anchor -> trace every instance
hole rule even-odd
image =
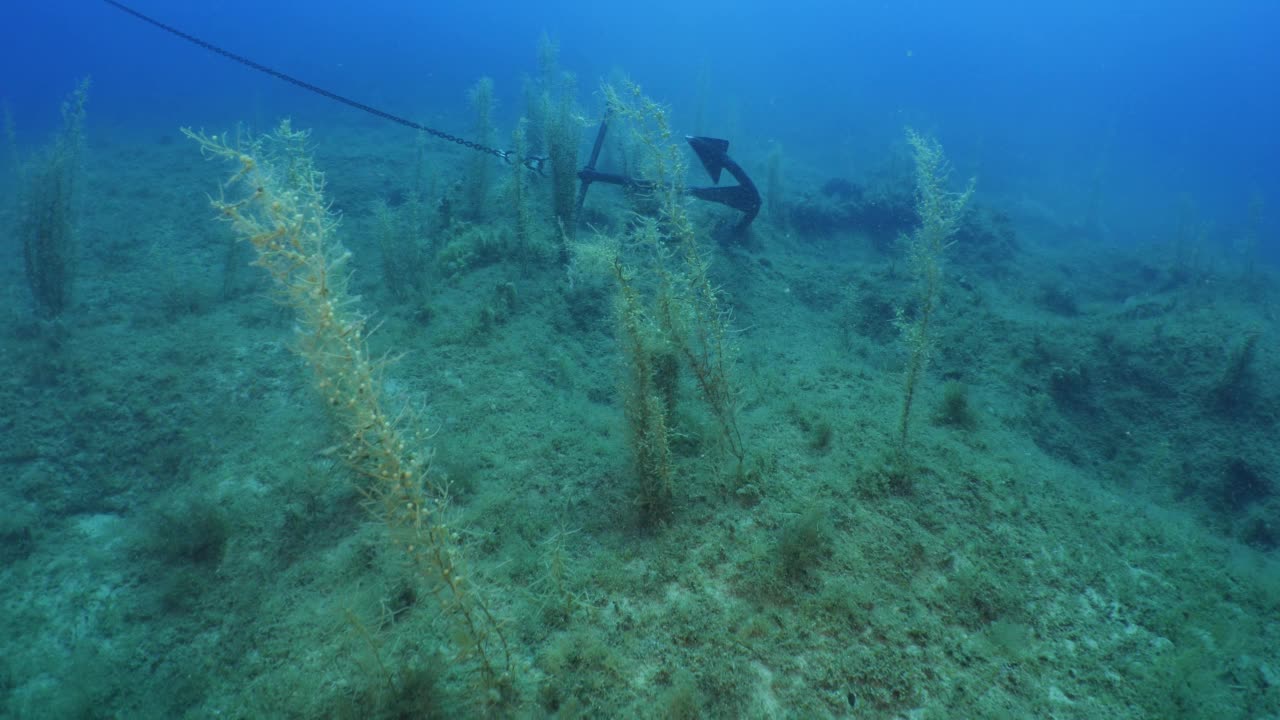
[[[698,136],[685,136],[687,141],[711,179],[713,186],[683,188],[683,192],[697,199],[724,205],[743,213],[734,230],[741,231],[749,227],[758,214],[761,206],[761,199],[758,189],[742,167],[728,155],[729,142],[723,139]],[[657,189],[658,184],[652,181],[619,174],[599,171],[596,167],[609,127],[610,118],[607,114],[601,121],[588,162],[577,174],[580,181],[577,206],[580,212],[591,184],[599,182],[644,192]],[[727,171],[739,184],[731,186],[719,186],[722,171]]]

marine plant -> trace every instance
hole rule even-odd
[[[921,223],[905,240],[908,259],[916,284],[913,318],[909,318],[904,310],[899,309],[898,324],[909,353],[904,379],[903,399],[895,456],[897,473],[901,476],[908,474],[910,419],[917,390],[926,370],[932,348],[935,316],[941,300],[943,256],[951,241],[975,188],[975,181],[971,179],[962,192],[953,192],[946,189],[950,168],[940,143],[935,139],[922,136],[909,127],[906,132],[907,140],[913,151],[915,166],[915,208]]]
[[[491,182],[493,158],[486,153],[472,153],[469,159],[465,189],[465,207],[470,218],[477,219],[484,217],[488,204]],[[496,101],[494,95],[494,81],[488,77],[481,77],[469,91],[468,97],[473,115],[472,141],[487,146],[492,145],[495,132],[493,117]]]
[[[741,479],[751,472],[745,441],[738,423],[738,389],[731,371],[735,349],[730,338],[731,313],[724,307],[724,291],[710,280],[710,256],[689,214],[683,184],[685,167],[680,148],[674,141],[665,109],[632,83],[621,92],[608,84],[603,89],[610,115],[631,125],[637,145],[642,149],[641,171],[647,183],[635,191],[644,194],[649,213],[637,213],[615,259],[615,276],[618,280],[625,353],[631,368],[627,404],[638,468],[659,471],[656,477],[669,484],[668,437],[682,377],[688,374],[711,418],[713,430],[703,439],[732,463],[731,476]],[[661,490],[659,507],[671,501],[667,485],[652,485]]]
[[[348,290],[348,252],[336,237],[338,222],[324,194],[325,181],[306,150],[307,132],[295,131],[286,119],[271,133],[260,137],[221,137],[183,129],[184,135],[197,142],[203,154],[235,165],[213,206],[238,237],[252,245],[258,255],[255,264],[271,275],[283,304],[292,309],[298,321],[294,347],[312,366],[318,388],[336,423],[346,461],[368,499],[370,510],[386,524],[389,542],[398,549],[440,605],[453,630],[456,663],[470,663],[477,671],[483,704],[488,708],[504,702],[510,689],[512,664],[502,627],[490,610],[483,591],[466,569],[455,533],[446,520],[447,492],[432,470],[422,419],[409,409],[391,410],[381,379],[389,360],[372,356],[367,343],[368,319],[356,306],[357,299]]]
[[[84,78],[62,105],[63,126],[49,146],[43,149],[27,168],[22,183],[20,216],[18,232],[22,242],[25,274],[35,304],[36,314],[46,319],[60,316],[69,303],[76,256],[76,217],[84,142],[84,128],[90,79]]]

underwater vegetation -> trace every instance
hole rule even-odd
[[[832,179],[774,143],[732,151],[761,182],[763,213],[744,231],[734,210],[690,198],[698,173],[671,110],[621,78],[587,100],[546,37],[514,122],[495,116],[495,82],[479,78],[465,97],[465,122],[485,144],[509,140],[516,157],[545,156],[544,173],[420,138],[408,153],[400,129],[296,128],[286,119],[267,132],[183,130],[160,142],[93,145],[84,84],[72,94],[49,150],[25,153],[4,181],[22,190],[3,216],[17,238],[2,269],[18,301],[6,308],[0,427],[1,714],[17,717],[909,717],[1248,718],[1280,715],[1280,452],[1275,270],[1178,232],[1166,244],[1101,250],[1075,245],[1069,221],[1028,226],[978,183],[954,181],[941,138],[908,129],[885,154],[890,171]],[[596,189],[580,206],[577,171],[599,117],[611,118],[599,168],[646,181]],[[1249,234],[1266,235],[1261,209],[1250,204]]]
[[[19,158],[11,119],[9,125],[10,158],[19,174],[20,216],[17,234],[21,241],[23,265],[37,314],[44,318],[55,318],[62,314],[69,302],[75,272],[78,214],[82,201],[80,188],[84,143],[84,125],[88,100],[89,80],[85,78],[64,102],[62,108],[62,127],[49,143],[24,161]]]

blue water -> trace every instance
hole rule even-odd
[[[520,111],[521,77],[533,71],[534,46],[543,31],[560,43],[563,67],[576,74],[584,97],[614,68],[621,68],[688,125],[702,88],[708,88],[707,134],[722,134],[733,119],[734,143],[747,147],[778,141],[789,153],[832,175],[852,174],[908,124],[938,132],[957,166],[975,170],[988,192],[1045,196],[1072,210],[1100,183],[1113,242],[1169,230],[1165,219],[1179,194],[1194,196],[1201,213],[1229,235],[1253,193],[1274,198],[1280,190],[1279,94],[1273,88],[1280,66],[1273,30],[1280,25],[1280,6],[1269,2],[1196,3],[1147,1],[1123,3],[895,2],[683,3],[484,2],[252,3],[235,0],[215,3],[138,2],[136,9],[256,61],[391,112],[413,116],[459,109],[476,77],[494,77],[504,122]],[[93,76],[95,124],[171,130],[178,125],[225,125],[242,119],[247,96],[264,115],[291,115],[308,127],[347,110],[251,72],[150,28],[101,2],[10,3],[0,39],[1,92],[29,130],[53,125],[57,103],[76,77]]]

